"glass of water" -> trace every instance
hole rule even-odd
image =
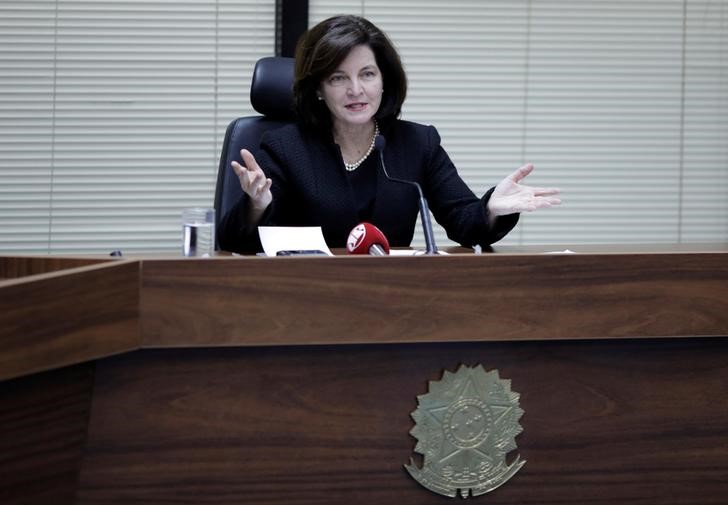
[[[209,257],[213,255],[215,247],[215,208],[206,208],[198,207],[184,209],[182,213],[182,251],[184,256],[199,257]]]

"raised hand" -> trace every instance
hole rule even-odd
[[[256,161],[253,155],[247,149],[242,149],[240,153],[244,164],[233,161],[231,165],[240,182],[241,187],[246,194],[250,197],[250,206],[251,210],[261,212],[265,210],[272,201],[272,197],[271,188],[272,182],[270,178],[266,178],[265,174]]]
[[[519,183],[535,169],[532,164],[528,163],[518,169],[499,183],[491,195],[488,204],[489,215],[493,218],[499,216],[522,212],[531,212],[541,208],[546,208],[560,204],[561,200],[557,196],[561,191],[557,188],[546,188],[530,187]]]

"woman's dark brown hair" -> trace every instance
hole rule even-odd
[[[407,92],[407,79],[399,55],[387,35],[369,21],[361,17],[350,15],[344,15],[326,19],[307,31],[298,42],[295,61],[294,95],[295,109],[299,122],[308,129],[323,131],[331,128],[331,120],[330,113],[324,102],[317,99],[317,93],[323,80],[331,75],[354,47],[365,44],[372,50],[383,78],[383,92],[381,105],[375,116],[380,122],[386,122],[399,116]]]

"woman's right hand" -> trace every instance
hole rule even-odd
[[[236,161],[232,161],[231,165],[240,182],[242,190],[249,196],[251,209],[255,212],[261,213],[269,206],[272,201],[272,196],[271,189],[272,181],[270,178],[266,178],[265,174],[256,161],[253,155],[247,149],[242,149],[240,153],[244,164],[241,164]]]

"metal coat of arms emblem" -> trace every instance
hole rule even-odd
[[[418,408],[410,414],[416,424],[409,433],[418,440],[414,450],[424,456],[423,466],[419,469],[412,458],[405,467],[412,477],[429,490],[450,497],[455,497],[459,488],[461,497],[478,496],[496,489],[512,477],[526,463],[518,455],[511,464],[506,464],[506,455],[517,448],[514,438],[523,430],[518,422],[524,411],[519,406],[519,394],[510,390],[510,380],[500,379],[497,370],[486,372],[481,365],[471,368],[462,364],[454,374],[445,369],[441,381],[430,381],[428,393],[418,396]]]

